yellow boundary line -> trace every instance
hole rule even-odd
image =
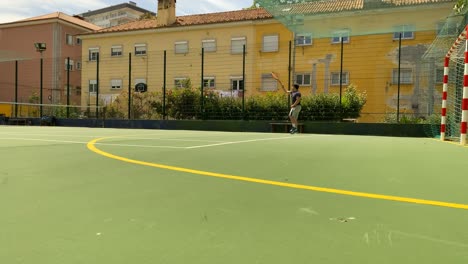
[[[199,175],[221,178],[233,180],[263,184],[283,187],[329,193],[344,195],[367,198],[402,202],[452,208],[468,210],[468,205],[464,204],[450,203],[446,202],[420,199],[385,195],[344,190],[312,186],[297,184],[280,182],[246,177],[196,170],[160,164],[136,160],[131,159],[115,155],[98,149],[95,145],[97,142],[110,137],[100,138],[91,140],[87,144],[88,149],[100,155],[113,159],[129,163],[146,166],[169,170]]]

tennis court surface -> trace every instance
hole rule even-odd
[[[468,175],[466,171],[468,148],[427,138],[402,138],[336,135],[248,133],[88,128],[0,126],[0,263],[52,264],[87,263],[111,264],[174,263],[189,264],[228,263],[270,264],[339,263],[468,263]]]

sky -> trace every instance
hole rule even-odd
[[[70,15],[74,15],[119,4],[129,2],[124,0],[80,0],[76,1],[64,0],[0,0],[2,6],[0,10],[0,23],[4,23],[11,22],[28,18],[58,12],[62,12]],[[186,15],[238,10],[249,7],[253,4],[253,0],[177,0],[176,5],[176,16]],[[132,0],[140,7],[155,12],[157,11],[157,0]]]

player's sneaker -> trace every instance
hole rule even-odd
[[[293,127],[290,132],[292,134],[294,134],[298,132],[297,128],[295,128]]]

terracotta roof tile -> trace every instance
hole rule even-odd
[[[454,0],[380,0],[384,3],[393,5],[398,6],[406,5],[410,5],[427,4],[434,3],[453,2],[457,2]]]
[[[455,2],[455,0],[320,0],[316,1],[287,5],[277,5],[265,8],[275,16],[280,16],[290,14],[310,14],[333,13],[347,11],[370,9],[384,8],[404,6],[437,3]]]
[[[360,10],[364,8],[364,0],[322,0],[320,1],[310,2],[297,4],[286,6],[274,13],[279,15],[283,12],[298,14],[299,13],[314,13],[312,14],[326,13],[339,12],[355,10]]]
[[[255,9],[233,11],[225,12],[213,13],[194,15],[180,16],[176,18],[176,22],[172,25],[166,27],[188,26],[197,25],[221,23],[235,22],[262,19],[270,19],[274,17],[263,8],[259,8]],[[137,30],[141,30],[148,29],[157,28],[156,19],[153,18],[144,20],[131,22],[113,27],[100,30],[93,33],[102,33],[126,31]]]
[[[213,13],[194,15],[180,16],[176,18],[176,23],[167,27],[187,26],[209,24],[234,22],[265,19],[270,19],[290,14],[321,14],[370,9],[411,5],[438,3],[455,2],[457,0],[316,0],[318,1],[287,5],[277,5],[269,7],[225,12]],[[116,32],[137,30],[152,29],[158,28],[156,19],[148,19],[137,21],[109,28],[103,29],[87,34]]]

